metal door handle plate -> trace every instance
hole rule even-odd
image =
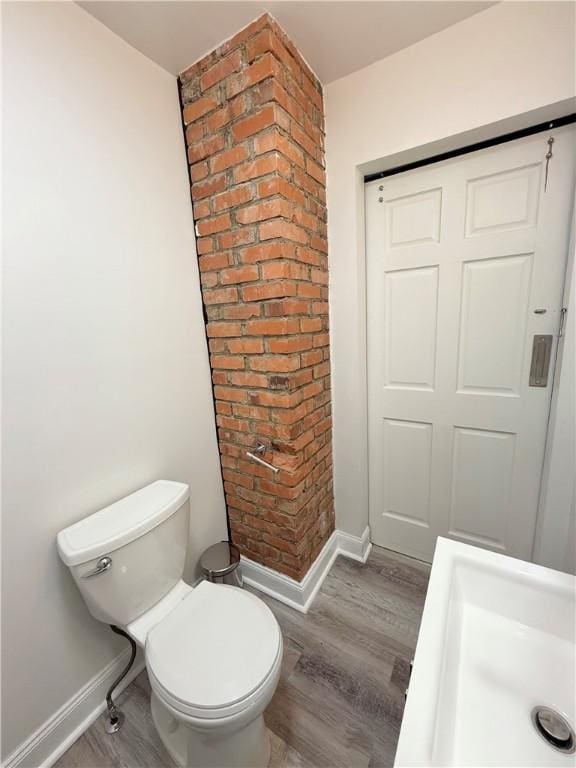
[[[533,340],[532,354],[529,381],[529,386],[543,388],[547,387],[552,346],[553,335],[534,335]]]

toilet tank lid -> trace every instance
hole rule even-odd
[[[129,543],[158,525],[169,517],[189,499],[189,486],[185,483],[163,480],[158,480],[83,519],[61,531],[57,538],[58,551],[63,562],[69,566],[79,565],[111,552]]]

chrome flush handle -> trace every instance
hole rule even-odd
[[[103,556],[98,562],[96,566],[93,570],[86,573],[82,575],[82,578],[90,578],[98,575],[110,569],[112,565],[112,559],[107,556]]]

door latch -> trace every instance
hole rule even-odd
[[[567,307],[562,307],[560,310],[560,320],[558,336],[560,339],[563,335],[566,315],[567,313]]]

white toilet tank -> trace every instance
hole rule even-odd
[[[57,538],[58,551],[63,562],[69,566],[78,587],[92,615],[100,621],[125,627],[164,597],[182,577],[187,549],[189,514],[189,486],[183,483],[159,480],[61,531]]]

